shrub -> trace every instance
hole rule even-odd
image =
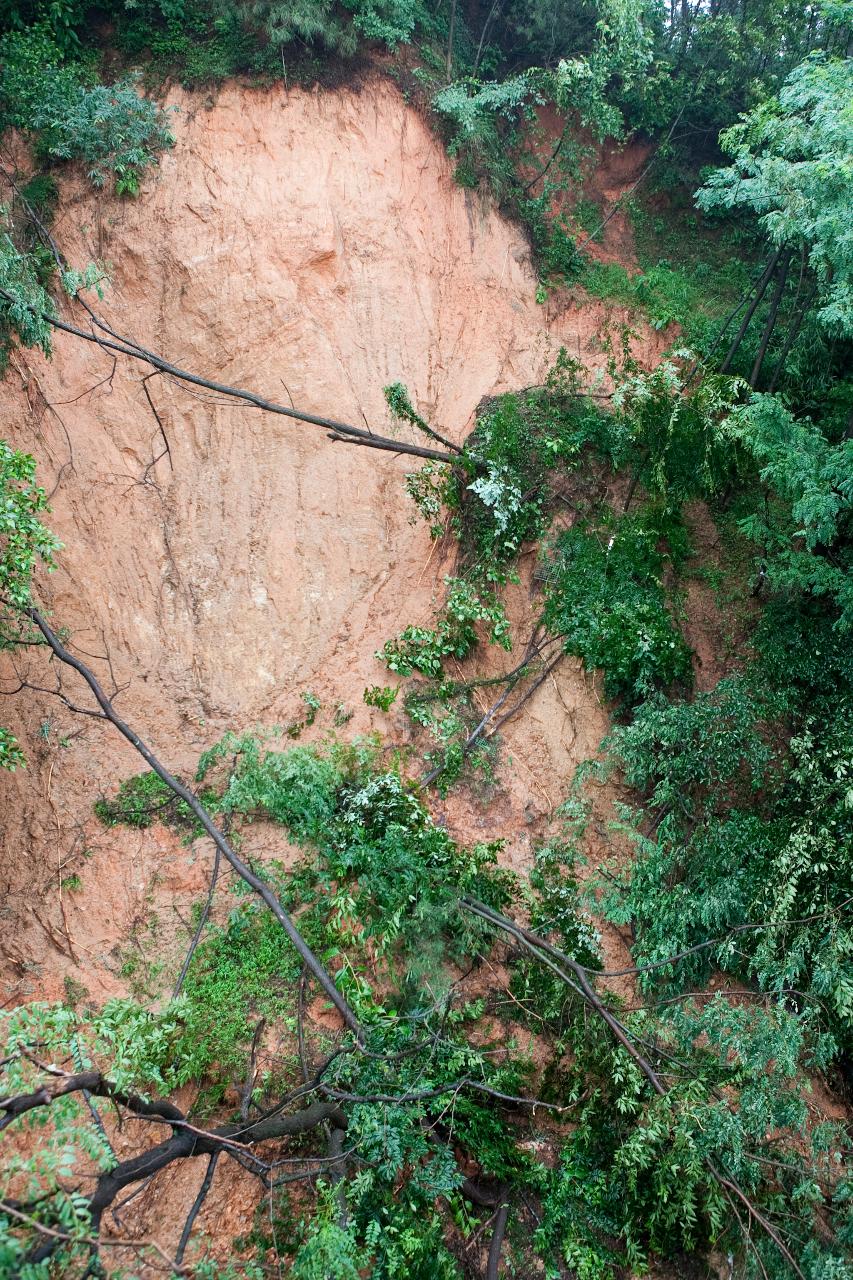
[[[121,783],[116,798],[109,800],[103,797],[94,804],[94,812],[103,824],[110,827],[125,825],[144,830],[158,822],[187,831],[202,832],[201,828],[195,815],[186,803],[178,797],[155,772],[147,772],[132,777]],[[208,794],[208,802],[217,800],[215,796]]]
[[[687,681],[691,674],[690,653],[667,608],[661,577],[665,558],[658,548],[660,529],[646,516],[607,520],[598,528],[581,523],[560,534],[547,564],[545,622],[551,632],[561,637],[567,651],[581,657],[588,668],[600,668],[604,675],[604,688],[608,697],[629,703],[640,701],[656,689]]]
[[[479,593],[469,581],[449,577],[446,582],[450,589],[446,605],[435,629],[408,626],[397,639],[386,643],[376,656],[385,663],[391,671],[404,676],[411,675],[416,670],[427,676],[440,676],[444,659],[451,656],[461,659],[467,656],[478,640],[477,623],[489,623],[489,639],[506,649],[510,649],[509,627],[502,605],[492,593]]]
[[[0,62],[4,71],[0,91],[0,126],[12,125],[37,134],[37,153],[52,159],[82,159],[90,179],[99,188],[112,179],[117,194],[136,194],[143,170],[156,162],[157,153],[173,143],[161,110],[152,102],[139,96],[129,78],[108,86],[102,84],[86,85],[81,67],[62,64],[60,52],[41,31],[33,29],[5,35],[0,43]]]

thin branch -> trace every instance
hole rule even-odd
[[[169,1272],[185,1276],[192,1273],[184,1267],[176,1268],[171,1258],[156,1241],[146,1239],[140,1240],[116,1238],[100,1239],[90,1236],[77,1236],[51,1228],[12,1207],[7,1202],[3,1202],[2,1211],[12,1217],[35,1230],[39,1234],[47,1237],[58,1243],[62,1242],[93,1247],[129,1248],[138,1251],[151,1248],[167,1265]]]
[[[174,473],[174,465],[168,438],[160,415],[157,410],[147,384],[150,379],[158,375],[159,371],[155,371],[142,378],[142,386],[151,411],[157,423],[165,448],[165,453],[169,457],[170,468]],[[143,477],[146,481],[150,471],[164,455],[162,452],[147,465]]]
[[[111,354],[118,353],[143,363],[182,382],[201,387],[234,400],[242,401],[264,411],[280,415],[322,428],[332,433],[330,437],[375,448],[449,463],[453,463],[462,453],[460,446],[453,446],[452,451],[441,451],[376,435],[368,430],[326,417],[288,407],[252,392],[197,375],[174,365],[130,339],[118,334],[87,307],[95,325],[111,337],[106,337],[87,331],[52,314],[29,308],[33,315],[58,330],[68,333],[100,347]],[[0,289],[0,296],[11,303],[17,301],[7,290]],[[85,299],[78,297],[85,307]]]
[[[595,977],[613,978],[639,974],[670,965],[710,947],[725,943],[734,935],[742,932],[764,930],[787,927],[811,923],[828,919],[835,915],[853,902],[853,894],[831,909],[805,917],[774,921],[763,921],[735,926],[725,935],[704,941],[664,959],[637,966],[633,966],[618,970],[596,970],[581,966],[589,974]]]
[[[650,160],[631,187],[618,198],[611,210],[596,228],[581,241],[575,246],[580,253],[590,242],[598,237],[626,201],[630,199],[647,176],[654,165],[664,147],[669,143],[685,111],[696,91],[704,73],[705,68],[703,68],[692,93],[685,101],[665,138],[655,151]]]
[[[194,1224],[212,1184],[213,1179],[220,1152],[214,1152],[210,1157],[206,1171],[199,1191],[191,1207],[182,1231],[175,1257],[175,1267],[179,1268],[183,1260],[184,1255]]]
[[[490,1244],[486,1273],[486,1280],[498,1280],[501,1251],[506,1230],[510,1206],[508,1201],[504,1200],[499,1207]]]
[[[33,607],[25,611],[41,632],[54,654],[61,662],[75,670],[85,680],[105,717],[139,753],[149,766],[174,794],[186,803],[221,853],[241,878],[266,904],[284,930],[296,950],[343,1018],[345,1023],[361,1041],[362,1033],[358,1019],[328,973],[308,945],[273,891],[237,854],[193,792],[169,772],[139,736],[117,713],[91,670],[64,646],[38,609]]]
[[[556,972],[605,1022],[615,1038],[638,1065],[656,1093],[662,1097],[667,1091],[659,1075],[649,1061],[638,1051],[626,1029],[607,1008],[592,987],[582,966],[537,935],[522,926],[472,898],[464,897],[460,900],[463,908],[477,915],[516,938],[542,962]],[[555,955],[574,974],[573,979],[545,953]]]
[[[409,1091],[400,1095],[380,1093],[364,1094],[355,1094],[324,1085],[318,1086],[319,1091],[336,1100],[357,1103],[382,1103],[399,1105],[409,1102],[435,1098],[466,1089],[471,1089],[511,1105],[537,1107],[560,1113],[571,1110],[571,1106],[554,1104],[535,1098],[506,1094],[483,1083],[466,1077],[439,1087],[429,1089]]]
[[[777,266],[782,250],[778,249],[768,262],[755,288],[755,294],[749,307],[720,367],[720,372],[724,373],[728,371],[756,311],[764,295]]]
[[[240,1116],[244,1123],[248,1122],[252,1091],[255,1083],[257,1057],[260,1039],[266,1025],[266,1019],[261,1017],[256,1025],[252,1040],[246,1079],[241,1099]]]
[[[523,188],[522,194],[526,196],[531,189],[540,179],[544,178],[559,154],[564,144],[567,134],[569,126],[567,120],[557,142],[544,166]]]
[[[199,943],[210,913],[218,878],[221,862],[221,851],[217,844],[215,849],[213,870],[211,876],[208,895],[173,991],[173,1000],[180,995],[196,949]]]

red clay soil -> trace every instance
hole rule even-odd
[[[175,143],[133,201],[96,195],[82,177],[63,180],[55,233],[70,262],[108,261],[112,280],[100,310],[117,329],[195,372],[318,412],[391,432],[381,388],[402,380],[420,412],[454,440],[464,439],[482,397],[539,382],[562,344],[594,375],[604,367],[602,332],[623,317],[599,302],[535,301],[536,279],[524,234],[497,214],[486,197],[458,188],[442,145],[389,81],[377,78],[355,93],[225,87],[214,97],[173,91]],[[341,704],[354,714],[342,733],[408,734],[402,710],[386,716],[361,701],[365,686],[391,682],[374,652],[405,625],[429,621],[453,560],[432,545],[403,490],[406,460],[328,442],[321,431],[201,395],[158,375],[147,383],[164,432],[145,399],[144,368],[59,334],[53,360],[18,351],[0,388],[5,438],[34,454],[54,511],[49,521],[65,546],[39,585],[40,597],[118,696],[115,705],[171,768],[191,776],[199,754],[227,729],[286,723],[300,716],[308,689],[329,709]],[[134,950],[154,917],[165,975],[186,939],[191,906],[206,886],[212,851],[201,841],[188,848],[160,825],[144,832],[104,829],[92,815],[93,801],[143,765],[109,727],[75,716],[55,698],[27,689],[3,701],[4,718],[26,747],[28,769],[2,777],[0,1003],[61,998],[68,978],[99,999],[128,990]],[[609,722],[594,680],[568,657],[505,732],[497,790],[484,799],[465,792],[435,808],[460,839],[507,838],[506,863],[523,874],[534,842],[564,798],[576,764],[595,752]],[[138,1227],[171,1248],[203,1172],[189,1161],[139,1198]],[[253,1199],[233,1195],[240,1172],[230,1166],[204,1207],[201,1228],[215,1223],[221,1242],[246,1228]],[[596,182],[604,200],[616,198],[645,158],[636,150],[604,152]],[[523,646],[536,613],[531,555],[508,599],[516,639]],[[665,341],[634,318],[637,356],[651,363]],[[22,667],[33,683],[52,688],[54,668],[38,654]],[[253,828],[251,852],[288,853],[280,835]],[[476,659],[481,670],[503,670],[513,656],[494,650]],[[628,232],[613,223],[617,252],[631,262]],[[3,656],[3,689],[18,683],[10,658]],[[81,324],[85,313],[65,299],[60,314]],[[82,697],[74,678],[64,678],[69,696]]]

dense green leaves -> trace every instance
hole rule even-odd
[[[13,240],[7,228],[0,230],[0,368],[4,367],[10,346],[16,340],[25,346],[38,346],[49,356],[51,349],[51,330],[43,316],[54,313],[53,303],[45,291],[40,275],[38,261],[30,254],[22,253]],[[6,212],[0,208],[0,217]]]
[[[796,667],[796,653],[785,674],[776,665],[795,632],[780,614],[759,638],[760,654],[744,676],[724,681],[690,703],[646,702],[629,725],[615,731],[609,746],[641,800],[628,818],[638,853],[621,891],[607,893],[613,918],[636,922],[639,961],[652,964],[703,943],[676,965],[653,968],[642,981],[651,986],[703,985],[715,964],[770,992],[793,994],[807,1016],[847,1043],[853,1030],[849,959],[853,942],[846,905],[853,894],[849,856],[853,843],[851,761],[853,685],[844,643],[827,619],[812,625],[811,673]],[[786,742],[784,726],[794,730]]]
[[[36,30],[6,35],[0,42],[0,128],[12,125],[35,134],[40,155],[54,159],[82,159],[92,182],[98,187],[113,179],[117,194],[136,194],[143,169],[156,162],[157,153],[173,142],[162,113],[156,104],[140,96],[128,79],[113,85],[87,84],[83,70],[73,64],[63,64],[61,52],[41,30]]]
[[[853,170],[850,159],[853,148],[853,69],[850,58],[833,59],[815,55],[792,71],[777,99],[768,99],[720,136],[722,145],[733,158],[732,166],[712,172],[697,197],[702,209],[749,210],[774,246],[803,247],[820,286],[820,319],[832,333],[853,335]]]
[[[761,477],[782,501],[773,508],[764,505],[742,520],[742,528],[761,548],[764,570],[775,589],[811,592],[839,610],[838,625],[848,632],[853,624],[853,437],[846,434],[838,441],[829,440],[819,426],[808,419],[797,419],[778,396],[757,395],[726,418],[725,429],[756,461]]]
[[[690,679],[690,653],[668,610],[662,579],[664,556],[656,549],[661,537],[660,526],[645,516],[605,521],[597,528],[576,525],[559,536],[547,568],[548,580],[544,618],[549,630],[561,637],[567,651],[581,657],[588,668],[602,668],[606,696],[631,703],[648,696],[655,689]]]
[[[32,574],[40,563],[50,567],[59,543],[40,521],[40,515],[48,509],[45,493],[35,482],[35,461],[31,456],[12,449],[5,441],[0,440],[0,649],[16,645],[28,636],[28,629],[20,613],[31,603]],[[0,767],[13,768],[24,763],[23,755],[14,738],[6,729],[0,728]]]

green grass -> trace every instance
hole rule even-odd
[[[684,343],[702,355],[710,351],[724,319],[744,293],[751,277],[751,266],[743,257],[743,246],[737,245],[731,232],[725,236],[706,226],[692,210],[671,210],[664,214],[657,211],[646,201],[636,200],[629,206],[640,270],[632,274],[622,264],[588,261],[577,281],[591,296],[640,310],[654,329],[663,331],[676,324],[681,329]]]

